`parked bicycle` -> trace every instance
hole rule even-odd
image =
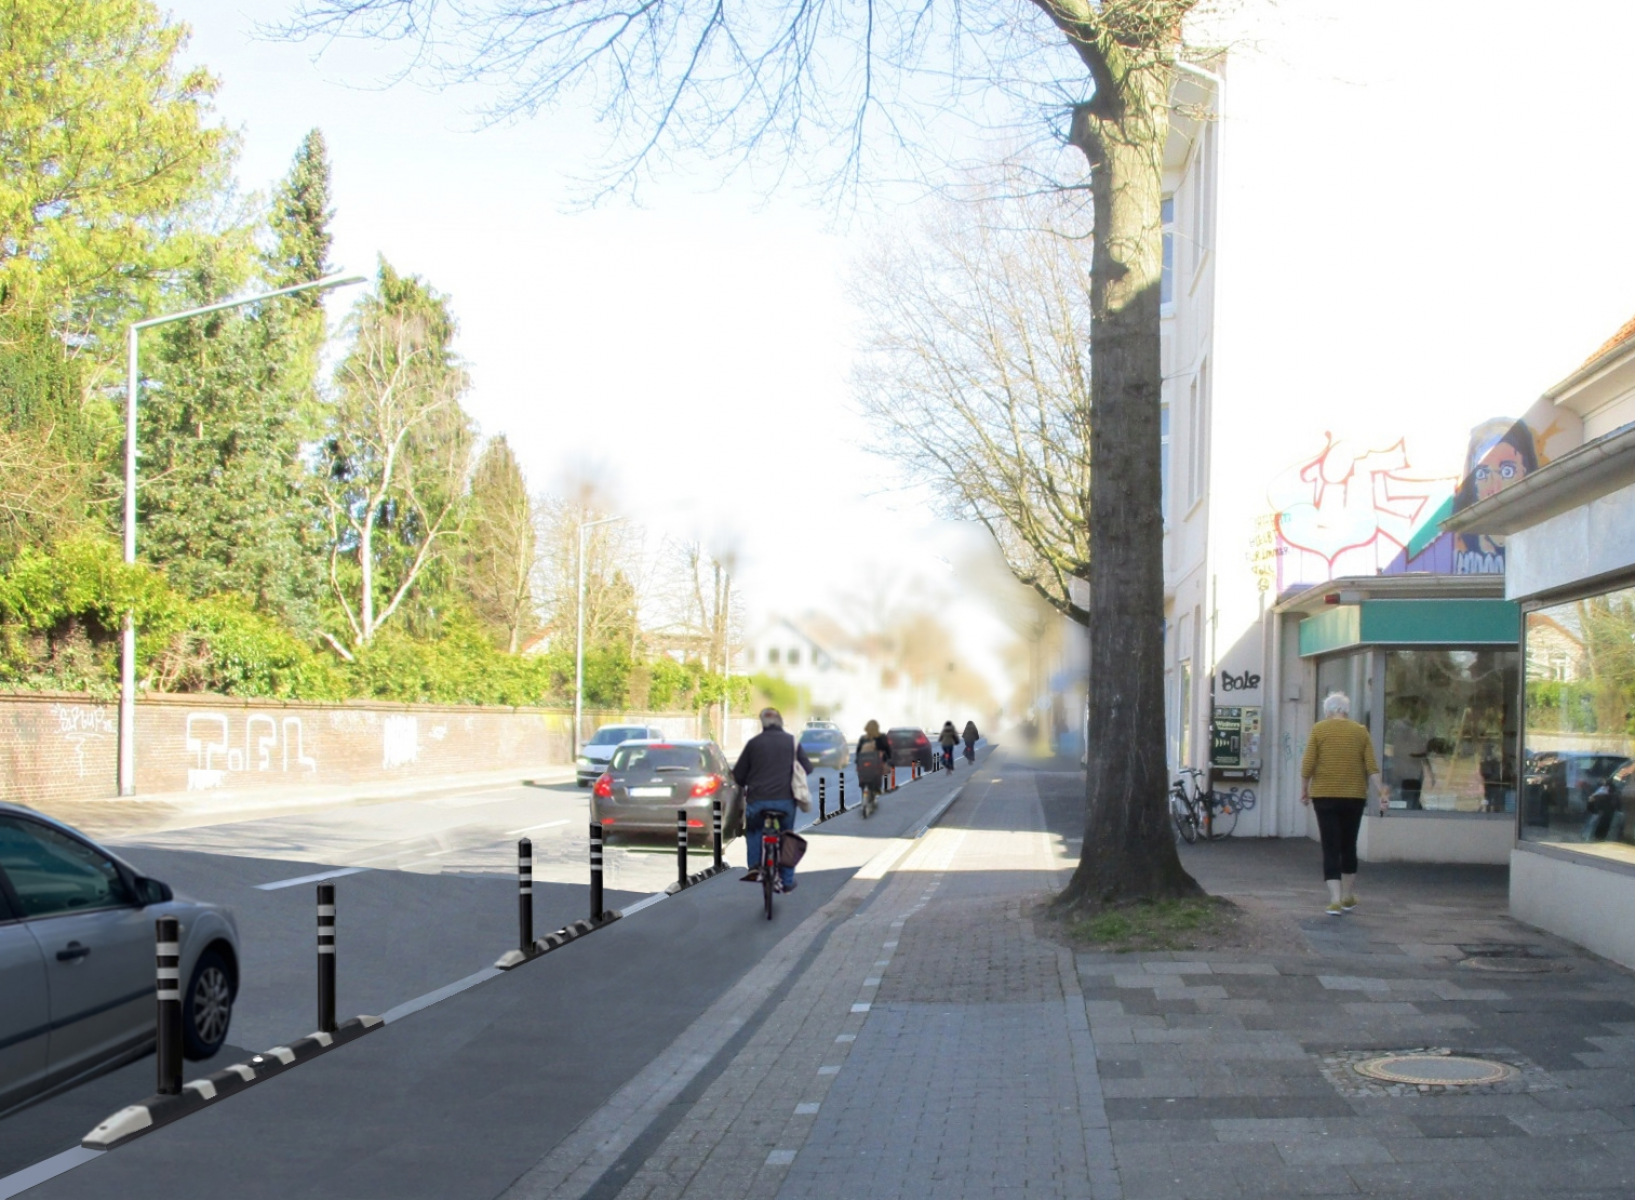
[[[1238,813],[1242,810],[1230,793],[1217,793],[1202,786],[1198,779],[1207,772],[1194,768],[1182,768],[1179,774],[1185,777],[1174,782],[1170,795],[1170,812],[1180,837],[1190,844],[1196,842],[1200,833],[1208,840],[1221,840],[1230,836],[1235,826]],[[1187,780],[1192,786],[1189,794]]]

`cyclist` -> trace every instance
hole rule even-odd
[[[951,720],[944,723],[939,738],[944,769],[950,771],[954,770],[954,748],[959,740],[959,736]]]
[[[877,721],[872,719],[866,723],[864,735],[860,737],[854,756],[854,761],[858,779],[863,795],[863,818],[871,816],[876,809],[884,772],[890,761],[891,750],[888,738],[881,733]]]
[[[980,737],[978,730],[973,720],[968,720],[962,733],[962,737],[965,745],[964,755],[968,762],[974,763],[975,755],[975,746]]]
[[[795,738],[784,730],[782,714],[775,708],[767,707],[760,712],[762,731],[746,743],[734,767],[733,777],[743,790],[746,806],[745,824],[748,870],[742,881],[760,883],[762,868],[762,831],[769,813],[779,814],[783,830],[794,830],[796,806],[792,788],[793,772],[797,767],[809,775],[813,768]],[[794,868],[780,865],[776,890],[787,892],[795,889]]]

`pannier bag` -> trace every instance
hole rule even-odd
[[[778,853],[779,866],[793,868],[798,865],[806,852],[808,844],[806,838],[792,832],[781,832]]]

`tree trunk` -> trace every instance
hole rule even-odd
[[[1168,772],[1165,752],[1163,570],[1160,465],[1160,329],[1162,157],[1167,133],[1170,66],[1156,56],[1144,56],[1110,80],[1098,80],[1097,99],[1075,111],[1072,139],[1090,161],[1095,243],[1092,274],[1089,666],[1089,731],[1086,826],[1081,861],[1060,902],[1085,907],[1203,894],[1179,861],[1167,808]]]

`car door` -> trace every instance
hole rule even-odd
[[[14,916],[0,883],[0,1111],[20,1101],[42,1086],[47,1064],[49,1020],[48,987],[42,954],[30,931]]]
[[[32,934],[42,955],[49,995],[48,1072],[54,1079],[74,1075],[152,1037],[154,1014],[154,922],[136,903],[118,866],[100,849],[48,824],[8,814],[0,817],[0,869],[5,872],[25,928]]]

